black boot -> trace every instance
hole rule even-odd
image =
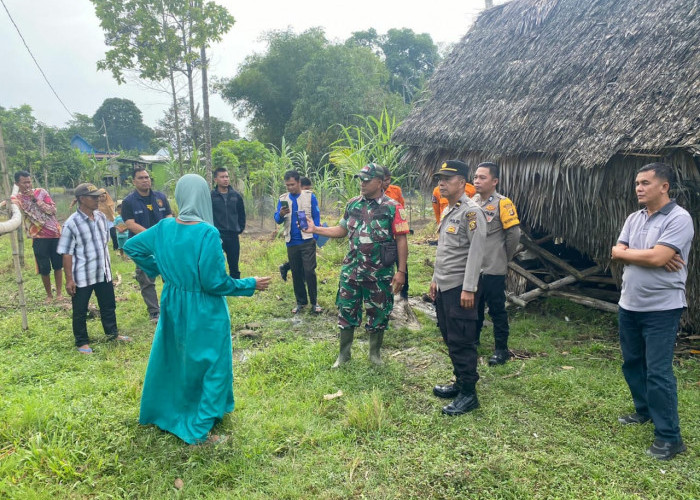
[[[510,351],[507,349],[496,349],[493,355],[489,358],[488,362],[489,366],[501,365],[506,363],[510,358]]]
[[[351,347],[353,342],[354,336],[354,328],[350,328],[344,328],[340,330],[340,345],[339,354],[335,362],[332,366],[332,368],[337,368],[351,359]]]
[[[459,389],[456,385],[456,383],[450,383],[452,384],[438,385],[434,386],[433,390],[433,394],[438,397],[443,398],[451,399],[456,397],[459,393]]]
[[[369,330],[369,341],[370,345],[369,352],[369,356],[370,362],[376,366],[381,366],[383,363],[381,359],[380,350],[383,343],[384,330]]]
[[[475,389],[471,388],[462,388],[454,401],[442,409],[442,413],[451,416],[456,416],[464,414],[476,409],[480,406]]]

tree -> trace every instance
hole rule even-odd
[[[148,149],[153,132],[143,124],[141,112],[132,100],[117,98],[107,98],[92,117],[93,123],[96,128],[102,128],[104,123],[106,136],[100,136],[93,146],[107,150],[107,140],[111,149],[136,150],[142,151]]]
[[[65,133],[71,138],[75,135],[79,135],[89,143],[94,146],[98,141],[100,136],[99,134],[105,131],[98,132],[98,128],[96,128],[91,117],[87,115],[79,113],[75,113],[73,119],[66,124]]]
[[[402,29],[390,29],[381,41],[381,48],[384,54],[386,65],[391,74],[391,87],[393,91],[402,95],[405,103],[411,103],[418,92],[423,89],[427,80],[433,73],[440,59],[437,47],[428,33],[416,34],[410,29],[404,28]]]
[[[216,117],[210,117],[210,125],[211,141],[212,145],[217,145],[223,141],[232,140],[240,139],[240,134],[237,128],[234,124],[227,122]]]
[[[324,32],[318,28],[314,28],[297,35],[290,30],[269,32],[265,38],[268,43],[267,53],[247,56],[236,77],[223,83],[221,90],[222,97],[233,106],[238,118],[250,118],[250,126],[256,139],[264,143],[280,145],[283,137],[285,128],[292,115],[295,103],[299,96],[299,90],[301,83],[301,73],[306,64],[328,44]]]
[[[103,60],[98,63],[98,69],[109,69],[119,83],[123,83],[125,71],[137,71],[139,78],[155,82],[168,80],[174,109],[177,105],[176,73],[182,71],[188,79],[191,125],[191,135],[196,136],[193,79],[194,66],[203,53],[201,49],[218,40],[230,29],[235,21],[226,9],[214,3],[200,0],[131,0],[127,2],[120,0],[91,0],[95,6],[101,26],[105,32],[105,42],[110,47]],[[175,112],[176,143],[181,166],[180,116]]]
[[[39,147],[38,125],[30,105],[23,105],[19,107],[7,109],[0,107],[0,122],[2,123],[9,171],[23,170],[32,171],[40,158]]]
[[[345,45],[366,47],[382,58],[391,75],[390,86],[391,90],[401,95],[406,103],[411,103],[416,95],[422,90],[427,80],[433,73],[440,60],[439,50],[428,33],[418,34],[407,28],[397,29],[391,29],[384,35],[378,35],[374,27],[364,31],[355,32],[346,40]]]
[[[334,45],[317,54],[304,68],[300,76],[300,95],[295,103],[292,116],[285,130],[285,137],[296,143],[309,153],[315,161],[319,161],[329,144],[337,139],[339,131],[332,126],[336,124],[352,125],[362,123],[358,116],[379,115],[385,108],[393,115],[406,116],[408,108],[399,97],[388,90],[389,73],[379,58],[366,48],[341,45]]]

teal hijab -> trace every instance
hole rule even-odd
[[[175,199],[179,210],[178,219],[187,222],[203,222],[213,225],[213,217],[211,197],[208,185],[204,178],[195,174],[187,174],[180,178],[175,189]]]

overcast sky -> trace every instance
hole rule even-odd
[[[249,2],[219,0],[236,19],[236,23],[222,41],[211,48],[211,75],[220,78],[233,77],[246,56],[255,52],[263,53],[267,47],[258,40],[265,31],[292,28],[297,34],[311,27],[323,27],[328,39],[342,41],[352,33],[372,27],[382,34],[392,28],[409,28],[418,33],[429,33],[436,43],[444,45],[457,42],[466,32],[484,6],[484,0],[439,0],[429,3],[403,0],[355,0],[351,2],[337,2],[326,0],[299,0],[295,2],[279,0],[260,0]],[[117,85],[109,72],[97,71],[96,64],[105,54],[104,37],[90,0],[2,0],[36,59],[59,96],[69,110],[92,116],[105,98],[118,97],[131,99],[142,110],[146,125],[154,126],[169,105],[168,95],[144,88],[135,82]],[[62,126],[71,118],[44,80],[5,11],[0,4],[0,105],[6,108],[29,104],[38,120],[52,126]],[[241,125],[234,117],[231,109],[219,96],[212,96],[210,115]]]

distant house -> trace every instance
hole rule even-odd
[[[532,229],[565,238],[566,243],[605,267],[609,264],[610,251],[628,214],[638,208],[634,188],[635,171],[648,162],[663,161],[675,166],[679,180],[675,195],[694,217],[696,235],[700,235],[700,4],[695,0],[644,1],[632,0],[516,0],[485,11],[434,74],[422,101],[395,132],[393,141],[409,147],[404,161],[419,170],[425,189],[432,183],[431,175],[445,159],[458,158],[472,165],[488,160],[501,163],[501,190],[515,200],[525,224]],[[688,284],[689,319],[695,328],[700,327],[700,244],[692,246]]]

